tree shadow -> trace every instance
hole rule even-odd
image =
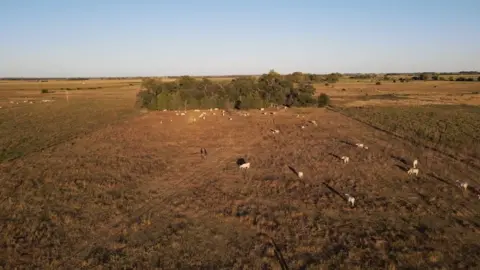
[[[241,109],[241,104],[243,103],[239,100],[236,100],[234,105],[234,109],[239,110]]]
[[[396,164],[395,166],[404,172],[408,172],[409,169],[407,167],[400,165]]]
[[[301,264],[300,264],[298,269],[301,270],[307,270],[309,265],[316,263],[320,261],[321,261],[321,256],[320,256],[317,254],[306,253],[302,253],[302,254],[296,256],[297,260],[297,261],[301,261]]]
[[[347,201],[347,199],[340,193],[332,187],[327,184],[328,183],[323,182],[324,185],[331,191],[335,194],[342,198],[342,200]]]
[[[423,194],[419,192],[416,192],[417,194],[426,204],[430,206],[431,204],[431,203],[428,197]]]
[[[391,159],[392,158],[406,165],[410,164],[409,163],[405,158],[399,156],[391,155]]]
[[[340,160],[341,158],[341,157],[337,155],[332,153],[328,153],[328,155],[332,156]]]
[[[357,146],[355,144],[346,140],[340,140],[340,142],[346,144],[350,146]]]
[[[263,178],[264,181],[273,181],[278,180],[278,177],[274,175],[265,175]]]
[[[425,224],[419,224],[417,225],[413,225],[414,228],[425,237],[428,237],[428,234],[427,233],[429,229]]]
[[[290,166],[287,167],[296,175],[298,175],[298,173],[296,169]]]
[[[439,177],[432,173],[427,173],[427,176],[429,176],[438,181],[453,187],[456,187],[456,185],[447,180],[443,179],[444,178]]]

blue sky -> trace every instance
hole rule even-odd
[[[439,0],[399,1],[354,0],[320,1],[301,0],[215,1],[211,0],[195,1],[139,0],[133,1],[113,0],[1,0],[0,5],[0,77],[15,76],[115,76],[255,74],[267,72],[272,69],[282,73],[297,71],[319,73],[342,72],[403,72],[480,70],[480,0],[443,1]]]

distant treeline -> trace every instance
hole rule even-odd
[[[142,81],[143,90],[138,93],[138,104],[142,107],[154,110],[173,110],[194,109],[221,108],[250,109],[280,105],[301,107],[314,106],[328,106],[329,99],[327,95],[323,94],[316,98],[314,97],[316,90],[310,75],[299,73],[282,75],[272,70],[268,73],[257,77],[237,77],[229,81],[214,81],[207,78],[198,79],[190,76],[183,76],[171,81],[166,82],[161,79],[149,78]],[[336,74],[326,76],[323,81],[336,76]],[[318,80],[321,78],[313,77]]]
[[[97,80],[140,80],[146,77],[114,77],[96,78],[92,77],[86,78],[74,78],[70,77],[62,78],[26,78],[10,77],[6,77],[4,78],[0,78],[0,81],[5,80],[21,81],[32,82],[47,82],[50,80],[59,80],[76,81]]]
[[[458,72],[429,72],[407,73],[384,73],[380,74],[374,73],[348,73],[340,74],[342,73],[319,74],[295,72],[284,76],[302,76],[309,79],[311,81],[316,81],[321,82],[328,76],[332,77],[332,74],[336,77],[345,77],[359,79],[369,79],[380,78],[384,76],[394,76],[417,77],[422,74],[430,74],[440,76],[476,75],[480,75],[480,71],[462,71]],[[95,80],[139,80],[151,77],[141,76],[134,76],[132,77],[47,77],[8,77],[0,78],[0,80],[14,80],[23,81],[42,82],[46,82],[49,80],[70,80],[74,81]],[[211,79],[216,78],[243,78],[256,77],[261,75],[212,75],[208,76],[191,76],[189,77],[203,78],[207,78]],[[178,79],[185,76],[156,76],[156,78],[173,79]]]
[[[458,72],[427,72],[409,73],[387,73],[384,75],[391,76],[405,75],[414,76],[420,74],[429,74],[448,75],[480,75],[480,72],[478,71],[462,71]]]

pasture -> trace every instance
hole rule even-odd
[[[142,113],[133,107],[140,81],[93,81],[87,83],[58,81],[40,83],[0,82],[0,227],[0,264],[3,268],[86,269],[283,269],[340,269],[473,269],[479,267],[480,257],[480,149],[478,131],[480,127],[479,82],[443,82],[375,83],[351,80],[329,85],[316,84],[317,93],[327,93],[333,102],[330,108],[303,108],[252,110],[245,117],[232,110],[224,116],[218,111],[208,111],[205,120],[198,118],[201,112],[189,111],[183,117],[171,111]],[[418,159],[419,176],[406,174],[414,159]],[[240,158],[252,163],[250,169],[240,170],[237,163]],[[346,192],[355,198],[355,207],[347,205]],[[457,180],[470,184],[466,190],[459,187]],[[200,147],[209,151],[205,159],[200,156]],[[350,163],[340,162],[340,156],[349,156]],[[368,149],[356,147],[356,142],[367,145]],[[301,179],[292,170],[304,172]],[[50,93],[41,94],[41,89],[48,89]]]

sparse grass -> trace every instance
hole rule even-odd
[[[389,94],[370,95],[367,94],[360,97],[361,100],[376,100],[374,99],[381,100],[396,100],[405,99],[409,98],[405,95],[398,95],[391,93]]]
[[[461,82],[439,81],[417,81],[406,83],[383,82],[379,85],[369,81],[361,81],[345,80],[335,84],[334,88],[325,86],[322,84],[316,84],[317,93],[324,93],[330,96],[333,105],[344,106],[393,106],[402,105],[409,106],[414,105],[437,104],[459,104],[480,105],[480,98],[474,93],[478,91],[479,86],[477,82]],[[345,92],[341,89],[349,89]]]
[[[460,105],[429,105],[431,106],[407,107],[409,106],[393,107],[367,107],[359,109],[357,108],[346,108],[342,111],[351,116],[402,136],[414,142],[462,153],[475,158],[480,158],[480,135],[477,130],[480,130],[480,107],[476,106]]]
[[[118,121],[125,119],[135,113],[133,106],[134,99],[114,100],[105,99],[95,100],[80,98],[70,98],[68,103],[62,99],[56,99],[50,103],[20,104],[21,106],[4,109],[0,110],[0,145],[2,145],[2,149],[0,153],[0,162],[21,156],[56,144],[65,141],[70,140],[77,136],[88,133],[99,128]]]

